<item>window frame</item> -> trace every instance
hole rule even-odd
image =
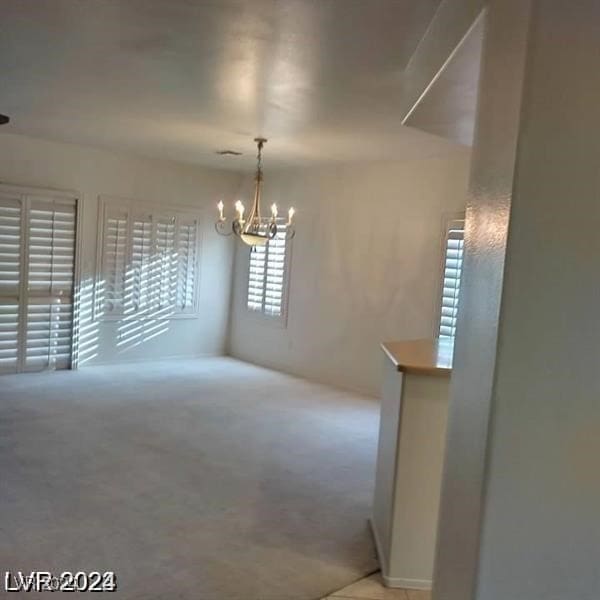
[[[286,328],[288,323],[289,307],[289,295],[291,275],[293,238],[289,238],[285,240],[285,250],[282,289],[281,314],[277,315],[268,314],[263,311],[253,310],[248,307],[248,294],[250,262],[252,247],[244,247],[244,281],[243,308],[248,319],[252,320],[260,324],[280,328]]]
[[[109,195],[99,195],[98,199],[96,256],[95,277],[93,293],[93,321],[110,322],[127,320],[142,321],[167,321],[185,319],[196,319],[200,317],[201,262],[202,258],[204,210],[189,206],[172,204],[167,206],[153,202],[149,202],[142,200]],[[191,310],[179,311],[166,315],[128,313],[123,311],[109,315],[104,312],[103,299],[99,297],[98,282],[103,280],[104,239],[106,235],[104,231],[106,211],[110,205],[116,205],[127,213],[127,256],[126,260],[131,258],[133,216],[137,214],[150,214],[155,218],[180,215],[187,219],[196,218],[196,252],[194,270],[193,306]]]
[[[466,211],[458,211],[460,212],[445,213],[442,218],[440,246],[440,263],[438,279],[438,286],[435,315],[434,328],[433,333],[434,339],[441,338],[440,330],[443,306],[443,297],[445,273],[446,260],[447,240],[450,226],[457,221],[466,222]],[[442,336],[454,341],[455,336]],[[463,266],[464,264],[464,244],[463,246]],[[462,267],[461,269],[461,285],[462,283]]]

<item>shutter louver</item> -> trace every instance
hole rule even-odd
[[[193,311],[195,295],[196,280],[197,230],[197,221],[194,219],[186,219],[180,216],[178,225],[177,242],[177,256],[176,293],[176,304],[179,311],[186,312]]]
[[[0,373],[13,373],[17,371],[19,344],[19,291],[21,280],[20,268],[21,262],[21,201],[10,197],[0,196]]]
[[[131,265],[127,271],[125,285],[126,290],[125,299],[126,313],[148,311],[152,305],[152,285],[153,279],[152,250],[153,221],[151,215],[134,215],[132,221]]]
[[[19,303],[4,297],[0,297],[0,373],[15,373],[17,370],[19,331]]]
[[[45,368],[68,368],[71,362],[75,244],[76,215],[75,204],[61,201],[40,199],[32,200],[28,216],[28,245],[27,252],[28,260],[27,291],[28,295],[25,370],[37,370]]]
[[[71,360],[72,332],[72,321],[73,317],[71,301],[59,304],[57,303],[58,297],[51,300],[30,297],[27,310],[27,335],[26,370],[40,370],[48,367],[59,369],[69,368]]]
[[[456,324],[463,262],[464,242],[464,220],[458,220],[450,222],[447,232],[445,249],[444,273],[439,333],[440,337],[447,337],[454,338],[456,330]]]
[[[252,247],[250,252],[248,286],[247,305],[248,309],[262,312],[263,308],[264,293],[264,289],[266,273],[266,247],[261,246]]]
[[[168,316],[174,308],[177,282],[177,262],[175,254],[175,217],[159,217],[156,224],[156,255],[154,259],[154,284],[156,304],[155,309],[158,317]]]
[[[115,207],[106,207],[105,211],[103,235],[102,276],[104,281],[103,292],[104,296],[103,309],[106,314],[117,314],[122,313],[125,307],[128,240],[128,213]]]
[[[284,288],[287,243],[285,226],[281,226],[275,237],[265,246],[257,246],[251,249],[249,265],[247,299],[247,308],[252,311],[257,311],[269,316],[282,316],[283,312]]]
[[[20,258],[21,236],[21,205],[19,200],[0,196],[0,294],[17,298],[20,282]]]

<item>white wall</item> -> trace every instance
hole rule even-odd
[[[521,117],[521,128],[508,242],[496,371],[478,580],[477,600],[558,600],[597,600],[600,596],[600,518],[600,373],[600,320],[597,315],[600,297],[600,200],[599,196],[600,118],[600,4],[595,0],[580,0],[576,8],[564,2],[539,2],[534,5]]]
[[[468,151],[460,149],[448,157],[398,163],[366,163],[332,167],[265,172],[264,206],[276,201],[282,209],[294,204],[297,209],[297,235],[293,242],[288,322],[286,328],[270,325],[248,313],[245,307],[245,284],[248,250],[240,245],[236,257],[229,349],[233,356],[316,380],[373,394],[379,394],[381,365],[378,344],[385,340],[431,337],[434,331],[441,273],[441,242],[443,214],[464,210],[469,162]],[[251,196],[252,180],[247,179],[241,197],[248,203]]]
[[[600,5],[597,0],[581,0],[575,4],[557,1],[492,0],[489,4],[487,41],[484,52],[481,94],[467,228],[466,286],[461,297],[452,391],[442,518],[434,600],[597,600],[600,596],[599,560],[600,556],[600,468],[600,321],[598,314],[600,294],[600,201],[599,197],[600,115]],[[490,333],[498,330],[497,348]]]
[[[224,350],[227,327],[233,253],[231,240],[217,236],[213,228],[215,204],[219,199],[233,198],[240,184],[240,177],[234,173],[163,161],[144,159],[72,144],[59,143],[10,134],[0,134],[0,182],[6,183],[77,191],[83,200],[83,232],[82,267],[84,301],[90,298],[89,289],[95,275],[97,228],[97,199],[99,195],[119,196],[155,203],[184,205],[206,210],[206,218],[203,222],[200,299],[201,317],[196,319],[172,320],[166,332],[150,341],[121,352],[116,347],[117,322],[89,322],[81,324],[88,341],[98,338],[97,349],[93,343],[82,358],[87,363],[212,354],[221,354]]]
[[[477,577],[480,530],[489,418],[492,404],[491,393],[494,384],[499,313],[501,303],[507,236],[511,207],[529,24],[530,0],[492,0],[486,8],[478,106],[467,207],[465,250],[451,388],[434,579],[433,599],[438,600],[472,600]]]

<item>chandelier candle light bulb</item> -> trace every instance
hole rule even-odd
[[[245,207],[241,201],[237,200],[234,205],[237,214],[229,227],[227,217],[224,216],[224,205],[221,200],[217,205],[219,217],[215,224],[216,233],[227,236],[233,233],[249,246],[264,246],[280,232],[285,239],[290,239],[294,237],[296,231],[292,225],[292,218],[295,213],[293,208],[289,208],[287,221],[279,216],[279,210],[275,203],[271,205],[271,217],[261,217],[260,203],[263,179],[262,162],[262,149],[267,140],[263,138],[254,138],[258,148],[254,198],[248,217],[244,220]]]
[[[243,223],[243,217],[245,210],[245,208],[242,202],[238,200],[235,204],[235,208],[238,213],[238,220]]]

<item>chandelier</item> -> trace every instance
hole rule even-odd
[[[247,218],[244,218],[245,210],[243,203],[239,200],[235,202],[236,217],[230,223],[224,215],[224,205],[221,200],[217,205],[219,217],[215,224],[216,232],[227,237],[233,233],[249,246],[264,246],[280,232],[285,233],[286,239],[291,239],[296,234],[293,224],[294,208],[290,207],[287,220],[278,216],[278,208],[276,204],[271,204],[271,215],[263,217],[261,213],[260,201],[263,178],[262,167],[262,149],[267,140],[263,138],[254,138],[258,148],[254,198],[251,210]]]

